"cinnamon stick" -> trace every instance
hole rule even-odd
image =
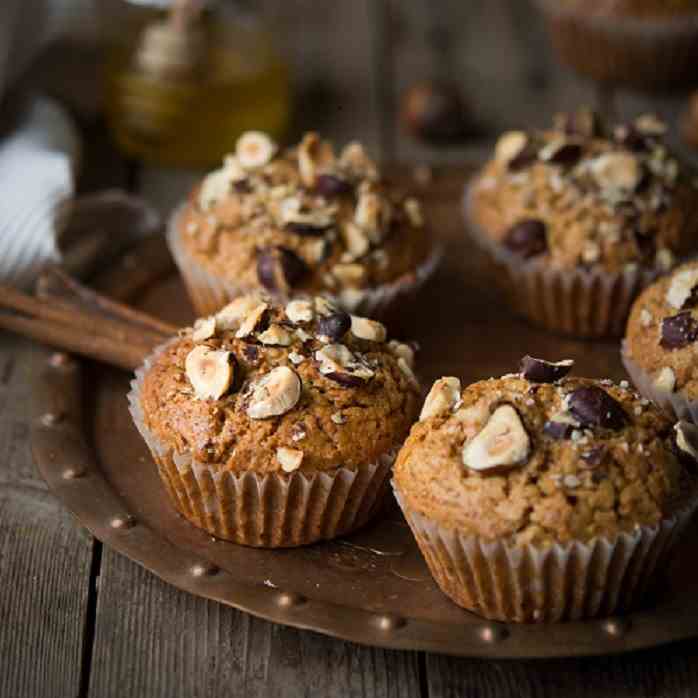
[[[153,348],[175,334],[176,328],[146,314],[107,298],[81,285],[63,272],[53,270],[47,279],[40,297],[30,296],[14,288],[0,285],[0,307],[11,312],[0,312],[0,328],[7,329],[67,351],[76,353],[123,368],[131,370],[140,365]]]

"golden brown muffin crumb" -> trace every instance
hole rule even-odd
[[[235,472],[306,471],[331,470],[341,466],[353,467],[374,462],[401,444],[417,415],[419,390],[405,357],[408,346],[385,341],[384,327],[373,339],[356,336],[352,328],[365,326],[360,318],[353,317],[321,297],[297,300],[285,307],[259,295],[241,297],[211,318],[202,319],[166,347],[155,359],[143,378],[141,404],[146,426],[163,443],[180,453],[190,450],[197,461]],[[371,321],[373,330],[380,324]]]
[[[631,389],[624,380],[619,386],[607,380],[566,377],[572,362],[553,364],[526,356],[521,373],[478,382],[454,394],[457,378],[438,380],[394,467],[394,482],[404,506],[450,528],[489,539],[509,537],[516,542],[545,544],[632,532],[639,525],[653,525],[671,514],[696,464],[689,456],[690,468],[679,461],[673,424],[658,410]]]
[[[674,266],[676,257],[695,247],[698,240],[698,224],[695,215],[696,188],[692,176],[669,152],[664,143],[665,125],[653,116],[643,116],[629,124],[619,125],[608,134],[598,117],[589,111],[559,117],[553,130],[542,132],[509,132],[500,138],[493,158],[476,178],[471,189],[470,218],[484,234],[524,259],[540,259],[558,268],[600,268],[612,272],[643,268],[666,270]]]
[[[336,154],[332,144],[315,133],[307,133],[298,146],[280,152],[265,134],[251,131],[240,138],[235,153],[227,156],[222,167],[206,176],[202,183],[193,191],[179,221],[180,242],[189,255],[210,274],[249,290],[261,288],[283,297],[295,292],[328,292],[340,298],[347,307],[357,307],[367,289],[411,277],[429,255],[431,247],[420,202],[383,180],[377,167],[358,142],[350,143]]]

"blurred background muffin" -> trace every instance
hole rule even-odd
[[[537,0],[546,18],[553,45],[562,59],[580,73],[602,82],[629,84],[642,89],[676,87],[694,82],[695,65],[698,58],[698,2],[689,0]]]
[[[579,336],[609,336],[621,334],[632,299],[653,277],[672,268],[677,260],[698,248],[698,224],[695,216],[697,195],[692,169],[682,167],[663,142],[667,126],[653,116],[642,116],[627,124],[608,127],[591,110],[560,116],[553,129],[544,131],[511,131],[500,136],[492,158],[469,184],[465,210],[473,237],[506,271],[514,307],[537,325]]]
[[[398,299],[415,291],[434,270],[437,254],[419,201],[383,179],[377,167],[359,142],[351,142],[336,153],[333,145],[313,132],[307,133],[298,146],[281,151],[268,135],[252,130],[239,137],[234,152],[227,156],[222,167],[207,175],[172,219],[169,235],[170,246],[185,281],[194,306],[200,314],[211,313],[241,294],[260,288],[284,301],[300,293],[323,293],[336,299],[343,307],[370,315],[386,311]]]

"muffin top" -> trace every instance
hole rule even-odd
[[[410,278],[427,257],[430,249],[420,202],[382,179],[380,172],[359,143],[349,143],[337,154],[331,144],[316,133],[307,133],[298,146],[280,152],[268,136],[259,132],[246,132],[237,142],[235,153],[227,156],[222,167],[206,176],[202,183],[194,189],[180,219],[180,240],[190,255],[211,273],[249,290],[261,288],[285,298],[297,291],[333,293],[347,307],[357,307],[368,288]]]
[[[670,392],[678,391],[690,399],[698,399],[698,291],[698,262],[694,261],[680,266],[671,274],[661,278],[644,290],[633,305],[627,326],[624,352],[649,374],[657,387]]]
[[[613,17],[639,17],[643,18],[680,16],[698,12],[698,0],[564,0],[564,6],[590,14]]]
[[[462,390],[458,378],[443,378],[436,381],[394,467],[394,480],[404,505],[446,526],[489,539],[509,536],[514,542],[547,544],[633,531],[638,525],[652,525],[669,515],[692,484],[698,440],[698,428],[682,423],[675,428],[661,412],[630,389],[626,383],[567,377],[572,361],[551,363],[525,356],[520,373],[478,382]]]
[[[181,453],[189,450],[197,461],[232,471],[283,472],[330,470],[342,466],[351,468],[374,462],[401,444],[418,412],[419,388],[413,373],[413,351],[410,346],[387,340],[385,327],[376,321],[349,315],[320,297],[295,300],[284,307],[259,294],[238,298],[215,315],[200,320],[167,345],[144,372],[140,398],[145,424],[161,442]]]
[[[652,116],[640,117],[631,123],[615,127],[609,134],[594,112],[581,111],[576,114],[557,117],[554,130],[528,133],[517,131],[505,133],[498,141],[494,157],[473,182],[469,215],[480,231],[523,259],[540,259],[559,268],[599,268],[613,272],[641,268],[666,270],[672,267],[676,256],[695,246],[698,238],[698,222],[693,216],[696,184],[663,144],[665,125]]]

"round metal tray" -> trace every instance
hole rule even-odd
[[[175,514],[146,449],[130,419],[125,396],[131,376],[114,369],[85,364],[63,354],[55,354],[40,373],[32,440],[36,461],[49,487],[96,537],[180,589],[225,603],[273,621],[371,645],[484,657],[551,657],[622,652],[698,635],[698,536],[690,530],[658,594],[635,613],[621,617],[543,626],[493,623],[455,607],[432,580],[407,527],[393,502],[379,519],[348,538],[302,548],[273,551],[248,548],[212,538]],[[616,345],[572,341],[533,330],[509,315],[492,286],[492,270],[467,243],[452,208],[454,182],[447,181],[431,200],[431,214],[450,248],[446,263],[410,313],[403,313],[399,332],[421,342],[421,374],[426,384],[439,375],[454,374],[467,381],[512,371],[524,353],[577,360],[577,373],[622,378]],[[175,274],[151,280],[140,268],[141,284],[132,283],[142,257],[135,253],[111,270],[111,291],[127,289],[139,306],[172,322],[187,323],[192,315],[182,287]],[[163,242],[158,255],[167,255]]]

